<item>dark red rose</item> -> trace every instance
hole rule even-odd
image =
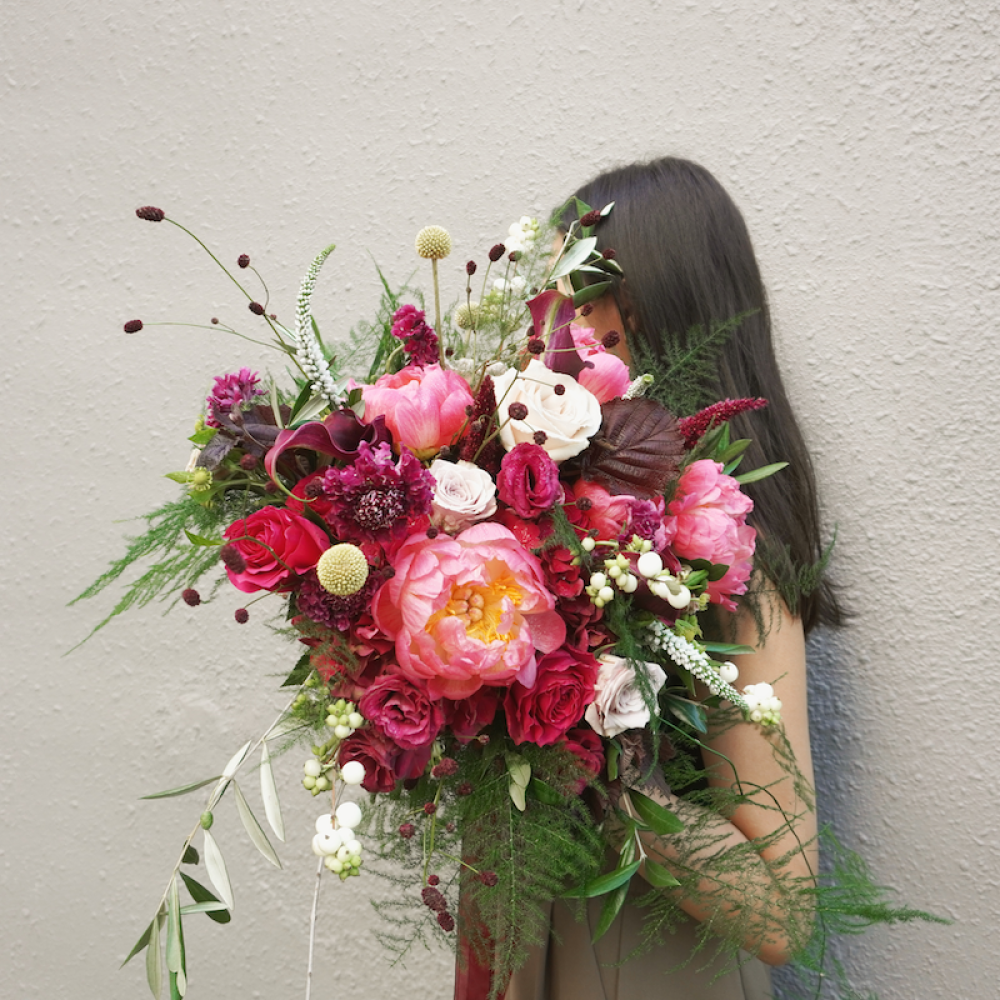
[[[338,754],[338,762],[341,767],[350,760],[357,760],[365,767],[365,777],[361,785],[366,791],[374,793],[391,791],[395,787],[396,775],[393,769],[399,752],[397,748],[388,737],[375,729],[361,729],[356,731],[342,742]]]
[[[446,712],[447,724],[453,734],[463,743],[471,740],[493,721],[499,704],[499,693],[497,689],[483,686],[470,697],[455,701],[443,700]]]
[[[383,674],[370,685],[361,699],[358,707],[361,714],[403,749],[416,749],[424,747],[433,742],[444,723],[445,713],[441,702],[431,700],[424,686],[400,674]]]
[[[331,546],[329,538],[322,528],[298,514],[281,507],[267,506],[230,524],[224,534],[245,561],[245,568],[238,573],[227,566],[227,572],[233,585],[243,592],[280,589],[294,576],[304,573],[315,565],[324,551]]]
[[[540,745],[552,744],[563,738],[567,732],[582,719],[586,706],[593,700],[595,684],[599,668],[597,660],[588,652],[563,645],[560,649],[539,658],[537,665],[537,673],[534,687],[526,688],[517,681],[509,688],[505,700],[505,710],[509,732],[515,743],[531,742]]]
[[[286,507],[298,513],[304,514],[307,509],[322,518],[329,512],[333,503],[322,495],[322,480],[325,469],[313,473],[299,480],[291,489],[292,496],[286,498]],[[318,495],[314,496],[307,488],[315,482],[319,488],[314,487],[313,491]],[[308,498],[306,502],[302,498]]]
[[[561,546],[553,546],[542,551],[539,557],[544,571],[546,582],[550,590],[560,599],[573,598],[578,596],[584,591],[584,582],[582,576],[582,568],[579,563],[574,564],[574,553],[568,548]]]
[[[603,742],[599,734],[590,728],[578,727],[567,732],[565,740],[565,747],[578,758],[581,765],[589,774],[596,776],[602,771],[605,761]],[[576,790],[579,795],[586,786],[586,781],[582,778],[578,782]]]
[[[563,488],[559,480],[558,466],[542,447],[529,443],[519,443],[504,456],[497,479],[499,498],[525,519],[535,519],[549,510],[563,499]]]

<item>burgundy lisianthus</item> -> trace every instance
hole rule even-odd
[[[430,699],[425,686],[396,673],[382,675],[370,685],[359,703],[359,711],[369,721],[388,736],[400,747],[406,749],[419,749],[431,744],[444,724],[445,714],[441,703]]]
[[[602,770],[605,763],[605,756],[602,738],[594,730],[584,727],[579,727],[567,731],[565,739],[565,746],[579,761],[581,765],[590,775],[597,776]],[[576,787],[577,794],[581,793],[586,786],[586,781],[581,778]]]
[[[580,722],[586,707],[592,700],[599,667],[597,660],[587,651],[565,646],[538,659],[536,682],[530,689],[516,682],[509,688],[505,700],[505,710],[509,732],[515,743],[530,742],[541,746],[554,743],[563,738],[568,730]]]
[[[499,704],[499,689],[484,686],[469,697],[454,701],[443,699],[447,724],[450,730],[459,741],[466,742],[474,738],[493,721]]]
[[[535,519],[561,501],[563,497],[563,488],[559,480],[558,466],[541,446],[529,443],[521,443],[514,446],[503,458],[497,480],[500,499],[525,519]]]
[[[331,468],[326,470],[323,481],[324,496],[331,501],[331,508],[325,519],[339,538],[352,542],[375,541],[382,543],[404,540],[431,512],[434,493],[434,479],[409,450],[403,448],[398,461],[394,461],[390,446],[384,443],[374,448],[362,441],[353,465],[341,469]]]
[[[239,573],[227,566],[227,572],[233,585],[243,592],[281,589],[294,576],[302,574],[315,566],[322,553],[330,547],[330,541],[323,529],[300,515],[281,507],[267,506],[230,524],[224,534],[241,556],[245,566]]]
[[[374,728],[356,730],[341,743],[338,753],[338,763],[342,768],[348,761],[357,760],[365,767],[365,776],[361,786],[370,793],[389,792],[395,787],[396,777],[394,766],[400,751],[389,737]]]

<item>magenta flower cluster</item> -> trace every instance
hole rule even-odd
[[[217,428],[221,427],[220,415],[228,415],[243,406],[248,405],[258,396],[263,395],[264,391],[258,388],[259,374],[244,367],[239,372],[219,376],[214,379],[214,386],[210,395],[206,398],[207,412],[205,419],[206,425]]]
[[[404,349],[410,356],[411,364],[421,366],[433,364],[439,360],[439,342],[435,331],[426,323],[425,313],[411,304],[404,304],[393,315],[392,335],[404,342]]]

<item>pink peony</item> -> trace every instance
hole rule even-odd
[[[699,460],[686,467],[680,476],[674,497],[667,508],[674,526],[673,549],[680,558],[692,560],[702,559],[729,567],[725,575],[707,586],[710,600],[732,610],[737,608],[731,596],[744,593],[752,570],[752,558],[755,547],[755,530],[746,524],[746,518],[753,506],[752,500],[742,492],[736,480],[722,472],[723,466],[710,460]]]
[[[494,523],[479,523],[452,538],[442,534],[432,539],[415,534],[402,544],[391,561],[395,574],[376,594],[372,611],[377,625],[395,642],[398,662],[404,674],[418,682],[426,682],[432,698],[460,699],[474,694],[482,685],[505,686],[518,678],[529,687],[534,682],[536,649],[546,653],[558,648],[565,638],[565,625],[554,609],[554,599],[546,588],[539,563],[506,528]]]
[[[231,524],[224,534],[241,556],[246,566],[238,572],[227,566],[227,572],[233,585],[243,592],[280,589],[290,578],[304,573],[315,566],[321,555],[330,545],[330,540],[322,528],[298,514],[280,507],[266,506]]]
[[[416,683],[399,674],[383,674],[370,685],[360,700],[358,708],[361,714],[402,749],[421,749],[434,741],[444,723],[444,711],[441,703],[430,699],[425,685]]]
[[[595,339],[593,329],[571,324],[570,329],[578,353],[590,364],[577,375],[578,382],[592,393],[602,403],[623,396],[631,382],[628,366],[616,355],[607,351],[601,342]]]
[[[472,406],[473,398],[468,383],[457,373],[434,364],[422,367],[408,366],[398,372],[380,377],[373,386],[361,387],[365,406],[364,423],[370,423],[378,416],[383,415],[397,448],[406,445],[422,459],[430,458],[444,446],[454,442],[467,420],[466,407]]]
[[[522,518],[535,519],[563,500],[563,488],[559,480],[558,466],[541,446],[531,443],[519,443],[504,456],[497,479],[497,486],[501,500],[516,511]]]
[[[597,660],[588,652],[565,646],[542,657],[538,662],[535,682],[530,689],[519,683],[513,684],[507,692],[504,706],[509,733],[516,744],[530,742],[540,746],[552,744],[564,737],[568,730],[581,722],[587,704],[592,701],[599,667]]]

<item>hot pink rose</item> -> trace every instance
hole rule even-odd
[[[736,480],[722,472],[723,466],[710,460],[699,460],[686,467],[679,479],[674,497],[667,508],[674,522],[673,550],[683,559],[702,559],[730,567],[723,578],[708,585],[710,600],[734,611],[736,606],[729,596],[744,593],[751,572],[755,541],[755,530],[746,524],[746,518],[753,506],[752,500],[742,492]]]
[[[592,393],[602,403],[622,397],[631,383],[630,373],[627,365],[617,356],[607,351],[601,342],[595,339],[594,330],[572,324],[570,330],[578,352],[590,365],[577,375],[578,382]]]
[[[366,689],[359,703],[360,713],[402,748],[415,749],[427,746],[435,739],[444,723],[445,716],[442,704],[429,698],[425,685],[415,683],[400,674],[383,674]]]
[[[395,373],[381,376],[373,386],[362,387],[365,410],[363,420],[367,425],[382,415],[397,447],[406,446],[423,459],[428,458],[456,439],[467,419],[466,408],[474,403],[468,383],[457,373],[433,364],[422,367],[408,366]]]
[[[234,522],[226,530],[224,535],[238,551],[245,563],[245,568],[237,573],[227,565],[227,572],[233,585],[245,592],[280,589],[293,576],[299,575],[314,567],[321,555],[330,545],[330,541],[323,529],[300,515],[281,507],[268,506]]]
[[[587,704],[593,700],[595,684],[599,668],[598,662],[590,653],[570,647],[563,647],[542,657],[539,661],[534,685],[530,689],[519,683],[513,684],[507,692],[504,705],[509,732],[515,743],[531,742],[537,745],[548,745],[562,739],[570,728],[580,722]]]
[[[516,511],[522,518],[533,519],[548,511],[563,499],[563,488],[559,480],[559,468],[542,447],[531,443],[520,443],[511,449],[503,458],[497,480],[497,487],[501,500]]]
[[[565,625],[554,609],[554,599],[546,588],[539,563],[504,526],[480,522],[452,538],[442,534],[430,540],[423,534],[409,538],[391,560],[396,574],[376,593],[372,612],[379,627],[395,642],[397,659],[402,672],[417,682],[426,682],[430,696],[458,699],[470,696],[482,686],[505,686],[518,678],[528,685],[534,682],[536,649],[546,653],[558,648],[565,638]]]

